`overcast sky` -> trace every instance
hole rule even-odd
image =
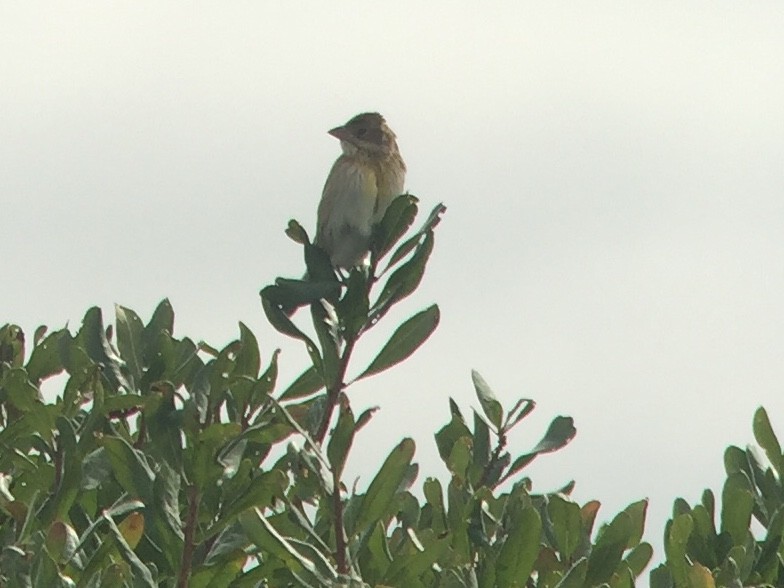
[[[538,492],[577,479],[576,500],[601,499],[601,521],[641,497],[651,498],[647,536],[662,558],[661,533],[675,496],[696,502],[705,486],[721,493],[723,448],[750,443],[753,410],[763,404],[784,436],[784,35],[784,7],[778,2],[499,3],[395,2],[286,3],[152,2],[0,3],[0,323],[16,322],[30,334],[40,324],[77,327],[88,306],[99,305],[111,319],[115,302],[134,308],[146,321],[161,298],[170,297],[176,313],[176,334],[222,346],[237,336],[239,319],[256,331],[265,357],[281,345],[282,386],[303,369],[307,355],[266,326],[257,291],[278,276],[302,273],[301,251],[282,234],[289,217],[312,229],[323,182],[340,146],[326,131],[361,111],[379,110],[396,132],[409,170],[407,186],[427,211],[442,200],[448,207],[423,287],[361,344],[354,373],[360,371],[400,320],[435,301],[442,309],[442,325],[426,346],[405,364],[356,386],[351,395],[356,411],[377,403],[383,408],[363,434],[367,449],[350,466],[365,479],[402,435],[415,437],[423,474],[443,476],[431,434],[449,419],[447,400],[452,395],[469,415],[474,399],[469,369],[478,369],[508,407],[520,396],[535,398],[539,407],[509,443],[513,453],[525,452],[558,413],[574,416],[579,435],[566,450],[537,460],[529,471]]]

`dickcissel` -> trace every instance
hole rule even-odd
[[[340,140],[342,152],[333,165],[327,178],[318,209],[317,229],[315,243],[329,254],[333,267],[349,269],[363,263],[368,253],[373,226],[380,222],[388,206],[395,197],[403,193],[406,167],[398,148],[395,135],[379,113],[363,113],[354,117],[345,124],[330,130],[329,134]]]

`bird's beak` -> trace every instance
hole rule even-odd
[[[349,138],[349,134],[344,126],[339,126],[328,131],[327,133],[340,140],[346,140]]]

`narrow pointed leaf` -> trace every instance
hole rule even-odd
[[[547,431],[542,439],[530,452],[538,454],[551,452],[561,448],[570,442],[576,434],[576,430],[573,424],[573,419],[570,417],[557,416],[551,423]]]
[[[446,207],[442,204],[438,204],[433,209],[423,225],[415,234],[404,242],[394,253],[390,259],[387,267],[391,267],[403,258],[418,245],[423,234],[433,230],[440,221],[441,215],[446,211]]]
[[[341,400],[338,421],[328,443],[327,454],[333,472],[336,478],[340,478],[347,457],[351,447],[356,429],[356,425],[353,412],[345,395]]]
[[[585,585],[585,579],[588,567],[588,562],[587,558],[581,558],[574,564],[557,584],[555,588],[583,588]]]
[[[142,339],[144,331],[144,324],[137,314],[132,310],[119,305],[115,305],[115,312],[117,331],[117,341],[118,351],[126,364],[136,384],[141,381],[143,369]]]
[[[625,512],[621,512],[614,518],[612,522],[601,529],[593,549],[589,557],[588,568],[586,575],[586,584],[593,586],[601,584],[608,581],[616,570],[619,563],[633,533],[631,517]]]
[[[781,446],[774,432],[767,414],[764,408],[760,407],[754,414],[753,423],[753,428],[755,439],[763,449],[766,455],[779,476],[782,477],[782,451]]]
[[[440,317],[438,306],[433,305],[410,318],[399,327],[369,366],[357,377],[355,381],[381,372],[393,366],[407,358],[422,345],[433,332],[439,323]]]
[[[292,400],[309,396],[321,390],[324,386],[324,379],[316,370],[313,366],[309,366],[281,395],[280,400]]]
[[[477,397],[479,401],[484,413],[495,428],[496,432],[500,430],[503,419],[503,409],[501,403],[496,399],[495,395],[490,387],[484,379],[476,370],[472,370],[471,374]]]
[[[415,444],[412,439],[406,438],[391,452],[370,484],[361,504],[361,508],[357,518],[356,531],[361,532],[377,521],[394,513],[390,512],[394,497],[397,493],[399,488],[407,476],[415,450]]]
[[[314,342],[298,328],[278,305],[272,301],[268,295],[271,290],[275,286],[268,286],[261,291],[262,305],[267,318],[275,329],[284,334],[304,342],[314,368],[320,372],[322,371],[322,360],[318,350]]]
[[[258,377],[261,363],[259,348],[257,340],[255,336],[252,332],[244,323],[239,322],[240,336],[240,346],[236,356],[234,369],[231,375],[238,376],[248,376],[254,378]]]
[[[374,260],[377,264],[386,254],[399,240],[412,224],[418,212],[417,198],[409,194],[404,194],[395,198],[388,206],[383,218],[374,231],[373,242]]]
[[[38,382],[63,371],[63,366],[59,351],[59,341],[65,330],[60,330],[50,334],[37,343],[25,368],[31,382]]]

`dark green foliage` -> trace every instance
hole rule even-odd
[[[569,498],[573,482],[552,493],[535,493],[522,472],[535,458],[566,446],[576,433],[571,417],[556,416],[533,448],[511,451],[507,436],[536,408],[533,400],[521,399],[507,409],[480,374],[472,373],[479,408],[466,417],[450,398],[449,419],[434,435],[445,470],[420,482],[414,440],[404,439],[386,456],[376,456],[380,466],[366,487],[347,488],[342,478],[344,466],[375,409],[354,415],[350,401],[350,383],[387,370],[417,351],[439,324],[439,308],[432,304],[390,329],[386,342],[367,366],[352,366],[352,352],[362,337],[419,286],[434,247],[434,233],[445,207],[437,205],[419,229],[411,230],[418,212],[417,198],[406,194],[394,202],[374,234],[369,266],[338,274],[295,220],[285,232],[303,248],[308,279],[279,279],[261,290],[262,308],[273,327],[304,344],[311,362],[294,382],[278,388],[278,350],[263,356],[253,332],[240,323],[238,338],[221,349],[174,336],[174,311],[165,299],[146,323],[132,310],[117,306],[114,325],[107,326],[99,308],[88,309],[78,332],[36,330],[31,344],[15,324],[0,328],[0,586],[165,586],[219,587],[292,586],[511,587],[632,586],[652,557],[652,547],[641,541],[647,503],[635,502],[594,532],[599,502],[579,505]],[[759,569],[760,579],[773,578],[777,569],[782,525],[778,479],[765,474],[742,453],[727,454],[733,473],[722,498],[737,506],[722,516],[722,535],[712,530],[713,504],[683,511],[669,529],[668,558],[680,562],[700,550],[727,579]],[[748,520],[752,513],[768,522],[770,535],[749,564]],[[781,466],[780,449],[765,418],[754,427],[766,452]],[[40,383],[63,372],[66,384],[53,404],[43,402]],[[696,575],[689,563],[656,571],[656,585]]]
[[[741,449],[734,446],[728,447],[723,458],[727,475],[722,492],[717,528],[716,500],[711,490],[705,490],[700,503],[692,507],[682,499],[675,500],[673,517],[667,524],[664,538],[666,562],[651,572],[652,588],[735,586],[784,585],[784,487],[781,476],[784,459],[780,445],[764,408],[759,408],[754,415],[753,424],[754,436],[764,453],[764,457],[754,448]],[[752,530],[752,521],[763,531],[757,538]]]

